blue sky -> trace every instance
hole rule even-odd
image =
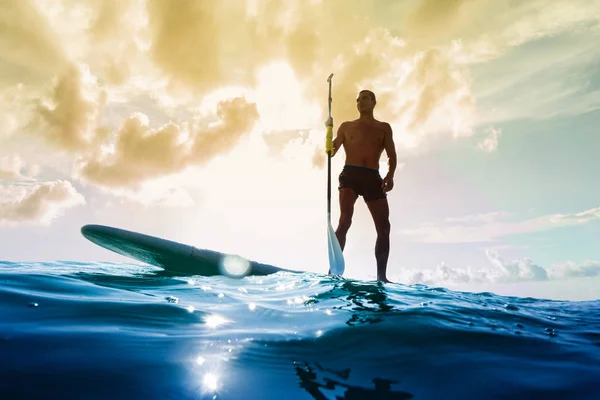
[[[356,117],[355,96],[359,89],[369,88],[379,96],[375,116],[392,124],[399,160],[395,188],[389,195],[392,229],[389,275],[398,282],[431,284],[467,290],[489,290],[501,293],[577,299],[600,298],[600,204],[599,165],[595,158],[600,152],[600,98],[599,1],[505,2],[483,0],[440,3],[435,0],[314,2],[223,1],[202,6],[192,1],[175,10],[164,9],[166,3],[141,0],[71,3],[59,0],[40,3],[27,0],[0,9],[0,27],[6,34],[0,45],[0,259],[30,261],[56,260],[129,261],[86,242],[78,231],[83,224],[94,223],[115,226],[240,255],[281,266],[320,272],[326,271],[324,120],[326,116],[327,76],[333,72],[334,125]],[[348,277],[375,278],[374,228],[363,202],[358,201],[345,253]],[[333,183],[343,164],[343,152],[333,159]],[[380,162],[382,175],[387,169],[385,156]],[[339,215],[334,197],[333,220]]]

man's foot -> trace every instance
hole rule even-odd
[[[381,278],[378,277],[378,281],[381,281],[385,283],[393,283],[393,282],[389,280],[385,277]]]

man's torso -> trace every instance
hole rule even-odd
[[[346,156],[346,164],[366,167],[378,170],[380,157],[384,149],[385,129],[386,124],[376,120],[372,122],[356,120],[347,123],[344,133],[345,136],[343,145]]]

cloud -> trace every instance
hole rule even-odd
[[[0,89],[17,90],[30,101],[32,115],[16,117],[15,107],[6,116],[11,135],[21,127],[74,156],[77,176],[104,187],[120,188],[181,171],[191,165],[203,166],[217,154],[224,154],[241,142],[255,126],[275,136],[286,131],[318,130],[322,133],[326,112],[327,76],[334,71],[333,114],[336,124],[356,117],[355,93],[367,87],[378,93],[377,117],[392,123],[398,148],[421,148],[440,137],[472,136],[478,113],[471,67],[504,54],[511,48],[532,40],[585,29],[594,23],[594,1],[576,6],[562,0],[549,7],[543,1],[509,4],[493,1],[446,1],[442,7],[435,1],[406,2],[322,1],[248,1],[243,8],[237,0],[209,2],[177,0],[176,5],[160,0],[139,0],[91,2],[33,2],[25,0],[17,3],[0,2],[0,29],[5,34],[0,40]],[[208,128],[195,110],[211,95],[230,87],[244,88],[246,105],[229,109],[220,116],[208,116],[222,123]],[[307,165],[323,169],[325,162],[322,140],[307,140],[300,144],[308,148]],[[481,146],[488,151],[497,146],[497,136],[491,135]],[[299,143],[272,147],[272,155],[291,147],[301,152]],[[139,99],[155,99],[155,110]],[[225,100],[235,102],[236,95]]]
[[[600,262],[588,260],[582,264],[578,264],[571,261],[553,264],[548,268],[537,265],[530,259],[525,257],[513,260],[504,260],[496,250],[487,249],[485,253],[491,264],[478,268],[469,266],[463,267],[453,267],[442,262],[433,269],[417,270],[404,270],[395,278],[408,284],[445,285],[480,284],[507,284],[523,282],[535,282],[564,280],[574,278],[600,276]]]
[[[541,39],[518,48],[495,61],[470,67],[476,84],[474,90],[477,96],[479,124],[492,124],[503,121],[519,119],[531,119],[536,120],[570,116],[589,112],[598,108],[598,100],[600,93],[589,76],[593,75],[594,68],[600,58],[600,50],[584,38],[596,35],[592,32],[573,32],[555,37]]]
[[[600,276],[600,262],[588,260],[581,264],[577,264],[571,261],[554,264],[548,268],[548,275],[553,279],[564,279],[578,277],[591,277]]]
[[[470,132],[474,103],[470,92],[467,71],[456,63],[445,49],[422,49],[406,52],[403,40],[391,34],[390,28],[361,17],[363,12],[376,13],[376,9],[354,1],[344,5],[328,2],[257,2],[246,10],[229,1],[207,4],[181,0],[176,8],[161,1],[149,1],[147,5],[149,46],[147,55],[169,81],[168,90],[182,94],[187,91],[201,97],[218,88],[231,85],[254,85],[259,82],[257,74],[262,66],[282,59],[291,65],[296,80],[301,82],[307,102],[322,102],[326,93],[325,77],[335,71],[333,114],[340,121],[352,119],[357,115],[354,101],[357,91],[364,87],[373,88],[379,96],[378,111],[382,117],[397,125],[399,134],[405,131],[420,138],[432,133],[449,132],[456,136]],[[112,22],[115,12],[109,7],[107,20]],[[279,87],[289,92],[292,81]],[[315,128],[303,124],[290,129]],[[325,107],[320,107],[320,119],[324,119]]]
[[[74,152],[86,150],[96,144],[97,134],[103,132],[97,129],[99,120],[99,113],[105,101],[105,93],[87,67],[73,65],[56,79],[50,98],[39,98],[34,101],[35,112],[31,124],[33,129],[59,148]]]
[[[247,102],[244,98],[236,98],[218,103],[216,113],[217,120],[204,127],[202,121],[191,121],[183,126],[170,122],[156,129],[150,127],[148,117],[140,113],[136,113],[130,116],[115,133],[115,144],[104,151],[95,153],[89,158],[84,157],[80,159],[79,170],[82,177],[91,182],[108,187],[120,187],[135,186],[142,181],[157,178],[164,175],[180,172],[186,167],[194,165],[204,165],[217,155],[225,153],[237,145],[242,136],[250,132],[258,117],[255,105]]]
[[[159,0],[147,0],[147,9],[149,24],[152,36],[150,54],[153,60],[164,72],[185,84],[192,85],[203,90],[211,90],[224,80],[225,70],[221,68],[221,42],[224,20],[218,20],[220,8],[218,2],[201,2],[190,0],[178,0],[175,5],[171,2],[166,2]]]
[[[460,217],[458,221],[454,219],[446,219],[450,222],[475,222],[475,224],[458,224],[454,225],[444,224],[424,224],[417,228],[400,230],[398,233],[419,242],[438,243],[452,243],[483,242],[492,241],[500,237],[533,232],[586,223],[600,218],[600,207],[573,214],[554,214],[521,221],[497,221],[498,216],[505,216],[510,214],[498,213]]]
[[[590,209],[582,212],[571,214],[558,214],[551,217],[551,221],[556,224],[581,224],[589,222],[593,220],[600,219],[600,207]]]
[[[495,250],[487,250],[486,255],[493,265],[497,267],[502,273],[492,281],[501,283],[527,281],[536,281],[557,280],[582,277],[594,277],[600,275],[600,262],[588,260],[582,264],[578,264],[571,261],[553,264],[548,268],[544,268],[534,263],[531,259],[527,258],[516,259],[511,261],[504,260]]]
[[[38,3],[30,0],[15,1],[3,0],[0,4],[0,30],[2,34],[0,40],[0,88],[20,83],[30,83],[39,84],[47,80],[60,71],[66,61],[66,57],[62,48],[60,38],[55,34],[48,21],[38,8]]]
[[[19,84],[15,84],[4,89],[5,90],[0,89],[0,143],[16,134],[23,128],[23,123],[27,118],[27,113],[26,108],[28,101],[24,92],[23,85]]]
[[[492,282],[501,274],[487,268],[476,269],[469,266],[462,268],[457,268],[449,266],[442,261],[435,269],[419,270],[412,270],[404,271],[401,275],[400,280],[409,284],[441,285],[448,284],[475,284]]]
[[[69,209],[84,204],[85,200],[83,196],[77,192],[70,182],[60,180],[56,181],[26,184],[0,185],[0,226],[35,225],[46,226]]]
[[[471,134],[472,116],[471,114],[474,110],[474,98],[469,88],[468,75],[446,55],[443,55],[438,49],[432,49],[425,52],[417,59],[415,68],[406,80],[416,85],[418,96],[414,99],[415,104],[408,127],[412,131],[417,131],[424,126],[434,131],[445,130],[451,132],[453,136],[457,137]],[[447,127],[435,120],[449,120]],[[437,122],[435,126],[427,125],[432,120]],[[454,118],[457,111],[460,117]]]
[[[501,130],[492,127],[488,129],[489,135],[477,144],[477,148],[483,151],[487,152],[491,152],[495,151],[498,147],[499,137],[501,133]]]
[[[548,279],[548,274],[545,269],[533,263],[531,259],[527,258],[523,258],[508,262],[501,258],[498,252],[494,250],[486,250],[486,255],[492,264],[502,272],[496,279],[497,281],[504,282],[529,281],[542,281]]]
[[[443,285],[470,284],[511,283],[530,281],[545,281],[550,279],[547,271],[543,268],[533,263],[530,259],[524,258],[511,261],[504,261],[495,251],[485,251],[491,265],[478,268],[469,266],[463,267],[452,267],[443,262],[437,265],[435,269],[415,270],[411,270],[403,271],[398,279],[409,284]]]
[[[193,145],[188,159],[192,162],[202,164],[211,159],[215,154],[219,154],[225,152],[235,146],[244,135],[249,133],[259,117],[255,103],[249,103],[246,99],[238,97],[218,104],[216,114],[218,120],[206,129],[192,127]]]
[[[17,180],[22,178],[21,172],[22,166],[22,160],[17,156],[16,156],[8,157],[10,156],[0,157],[0,180]]]
[[[26,166],[25,162],[17,155],[9,156],[0,157],[0,181],[19,181],[30,180],[34,177],[39,174],[40,168],[37,164]]]
[[[304,130],[284,130],[272,132],[263,133],[262,137],[269,150],[274,154],[280,154],[288,144],[299,139],[304,143],[308,137],[308,131]]]
[[[600,30],[600,20],[597,16],[600,5],[598,0],[575,2],[561,0],[553,2],[551,8],[543,0],[509,3],[491,0],[475,1],[445,1],[443,7],[434,0],[405,2],[399,13],[404,16],[403,25],[394,30],[400,37],[405,38],[409,49],[451,47],[454,60],[468,68],[473,82],[471,89],[477,101],[476,124],[500,122],[522,118],[540,119],[584,113],[597,108],[598,91],[587,93],[591,88],[587,76],[592,74],[600,54],[588,38],[597,37]]]
[[[186,143],[180,141],[180,127],[172,122],[153,131],[149,126],[148,118],[144,114],[136,113],[128,117],[116,133],[116,142],[113,150],[108,150],[97,152],[90,158],[84,157],[80,159],[80,166],[81,176],[91,182],[107,186],[127,186],[154,177],[175,172],[184,168],[183,155],[186,151],[187,147]]]
[[[89,15],[90,19],[87,25],[87,35],[83,35],[83,40],[79,51],[85,54],[84,58],[92,71],[99,76],[101,81],[116,88],[128,84],[131,79],[142,74],[153,75],[153,70],[143,58],[144,49],[147,45],[147,41],[144,37],[146,17],[140,10],[144,3],[138,0],[106,0],[99,2],[84,3],[80,5],[87,8],[85,14]]]
[[[415,46],[433,46],[458,40],[464,48],[469,61],[483,62],[500,56],[512,48],[527,42],[557,35],[563,32],[587,31],[591,26],[598,26],[599,20],[596,13],[599,5],[597,0],[586,2],[574,2],[567,0],[556,0],[550,8],[544,0],[534,0],[526,2],[508,3],[491,0],[472,1],[468,0],[450,0],[441,5],[435,0],[425,0],[417,2],[408,2],[404,10],[405,19],[397,22],[399,31],[411,39]]]
[[[121,38],[121,43],[130,44],[127,40],[123,41],[122,39],[134,39],[135,30],[140,29],[143,25],[141,21],[139,7],[143,6],[144,2],[135,0],[105,0],[101,2],[96,2],[82,3],[81,6],[86,8],[89,19],[87,26],[87,32],[95,44],[100,44],[107,42],[114,45],[117,40]],[[117,46],[118,50],[123,48]]]
[[[316,147],[314,151],[312,161],[312,165],[317,168],[324,168],[327,158],[326,154],[321,147]]]
[[[217,103],[214,108],[214,115],[197,115],[182,123],[169,122],[157,128],[151,128],[148,116],[140,112],[132,112],[115,131],[109,126],[101,125],[102,115],[107,99],[107,90],[90,71],[86,66],[72,65],[70,69],[55,79],[50,94],[34,98],[32,118],[28,125],[34,134],[42,137],[57,149],[72,153],[76,157],[74,177],[83,177],[89,182],[108,187],[127,187],[134,188],[143,181],[178,172],[191,165],[203,165],[219,154],[223,154],[238,144],[242,137],[250,132],[259,117],[256,105],[241,97],[228,98]]]

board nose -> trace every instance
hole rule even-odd
[[[111,228],[106,226],[93,224],[88,224],[83,226],[82,226],[80,230],[82,235],[89,240],[94,242],[93,238],[98,238],[105,237],[110,234]]]

